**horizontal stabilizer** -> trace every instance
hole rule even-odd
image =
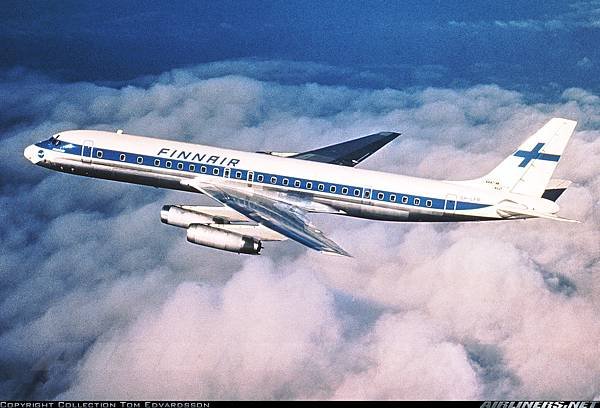
[[[533,210],[520,208],[516,206],[509,203],[501,204],[498,208],[498,213],[502,216],[510,215],[517,216],[523,216],[528,217],[549,219],[559,221],[576,223],[580,223],[580,221],[566,218],[562,217],[556,215]]]
[[[552,201],[556,201],[566,190],[570,185],[571,181],[567,180],[555,179],[551,179],[544,191],[542,198],[547,199]]]

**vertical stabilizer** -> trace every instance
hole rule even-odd
[[[537,197],[542,197],[561,156],[578,122],[572,120],[560,118],[553,118],[534,134],[521,144],[517,150],[509,156],[487,175],[477,180],[497,190],[505,191]]]

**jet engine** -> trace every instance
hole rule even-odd
[[[186,228],[193,224],[207,224],[215,222],[214,217],[201,213],[189,211],[178,206],[166,205],[162,209],[160,214],[162,222],[169,225]]]
[[[256,238],[228,231],[223,230],[205,225],[197,224],[192,224],[187,229],[187,240],[192,243],[218,249],[239,253],[258,255],[262,248],[262,242]]]

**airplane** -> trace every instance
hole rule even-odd
[[[127,134],[122,131],[70,130],[58,133],[43,141],[27,146],[24,151],[24,157],[36,165],[66,173],[205,194],[221,206],[177,205],[164,205],[160,213],[161,222],[187,229],[187,241],[199,245],[244,254],[259,254],[265,241],[293,240],[322,253],[345,256],[351,256],[310,222],[307,215],[311,213],[334,214],[376,220],[415,222],[491,221],[536,218],[573,222],[580,222],[558,216],[557,199],[572,182],[551,177],[578,122],[569,119],[552,118],[489,173],[477,179],[459,181],[435,180],[355,168],[360,163],[401,134],[394,132],[383,132],[301,153],[268,152],[248,152]]]

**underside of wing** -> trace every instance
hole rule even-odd
[[[381,132],[379,133],[370,135],[317,149],[300,153],[292,153],[260,152],[282,157],[289,157],[304,160],[354,167],[400,135],[400,133],[390,132]]]
[[[312,249],[325,253],[346,256],[351,256],[338,245],[309,223],[305,216],[305,211],[292,204],[249,191],[228,186],[218,185],[195,179],[185,183],[232,209],[242,214],[249,219],[288,238],[296,241]]]

